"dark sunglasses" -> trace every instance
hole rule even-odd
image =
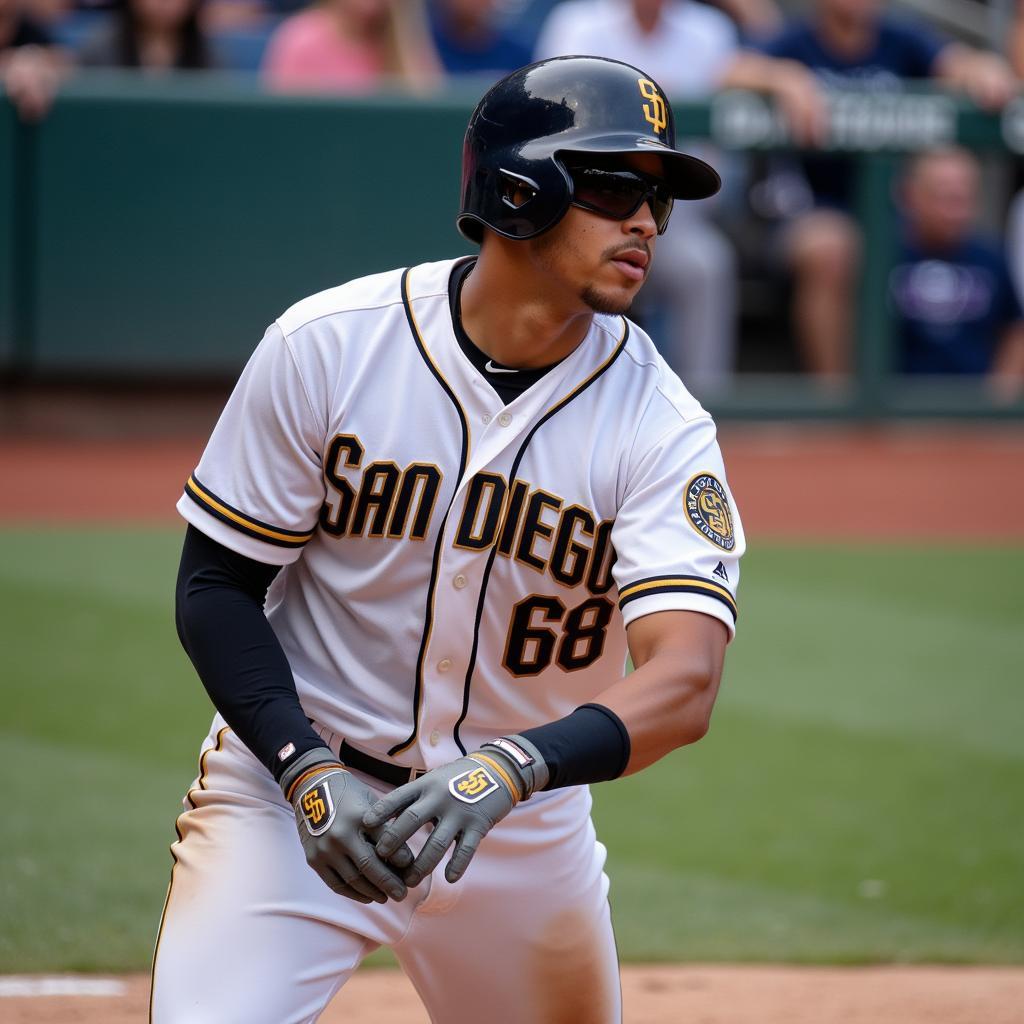
[[[573,194],[571,202],[577,206],[616,220],[624,220],[634,215],[644,202],[650,201],[652,214],[659,234],[665,231],[673,206],[673,197],[667,184],[656,179],[649,178],[631,170],[610,170],[591,167],[568,167],[573,183]]]

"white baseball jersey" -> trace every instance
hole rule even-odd
[[[230,399],[177,508],[189,522],[225,546],[261,562],[286,566],[271,587],[266,612],[289,660],[303,708],[314,721],[363,750],[405,766],[437,767],[493,737],[559,719],[621,678],[626,659],[625,624],[648,613],[677,608],[712,615],[733,632],[743,531],[727,484],[713,422],[666,365],[647,336],[624,318],[597,315],[582,345],[507,406],[459,348],[452,322],[447,285],[454,260],[362,278],[298,302],[269,328]]]

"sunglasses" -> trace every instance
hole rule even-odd
[[[610,170],[591,167],[569,167],[569,171],[573,184],[572,204],[618,221],[634,216],[644,202],[650,202],[652,214],[659,234],[665,231],[673,206],[673,196],[667,184],[629,170]]]

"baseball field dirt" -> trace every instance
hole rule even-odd
[[[1024,538],[1024,431],[1015,426],[929,428],[920,424],[874,431],[812,424],[723,428],[721,442],[729,477],[749,539],[859,539],[900,542],[931,539],[967,539],[980,528],[987,538]],[[25,430],[0,435],[0,478],[14,485],[0,489],[0,522],[42,525],[46,523],[179,523],[174,506],[204,447],[206,432],[172,437],[159,428],[154,436],[118,431],[118,419],[106,420],[97,412],[91,427],[75,437],[38,435],[33,421],[24,422]],[[970,495],[985,495],[983,518],[978,518]],[[53,495],[54,480],[60,480],[60,493]]]
[[[625,966],[622,972],[626,1024],[1021,1024],[1024,1020],[1024,969],[984,967],[865,967],[861,968],[690,966]],[[0,997],[0,1019],[10,1024],[138,1024],[147,1018],[148,977],[133,975],[122,979],[124,994],[112,997]],[[407,979],[395,970],[365,970],[356,974],[321,1018],[323,1024],[428,1024],[428,1019]],[[585,1024],[578,1021],[550,1021],[537,1024]]]

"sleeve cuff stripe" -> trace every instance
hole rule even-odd
[[[668,576],[653,578],[628,585],[620,591],[619,604],[620,609],[633,600],[662,593],[693,593],[717,599],[728,607],[735,621],[738,615],[738,610],[735,600],[726,588],[714,582],[698,577],[679,577]]]
[[[201,485],[194,475],[187,480],[184,493],[210,514],[246,534],[275,545],[292,548],[300,547],[313,537],[313,532],[297,532],[269,526],[243,514],[218,498]]]

